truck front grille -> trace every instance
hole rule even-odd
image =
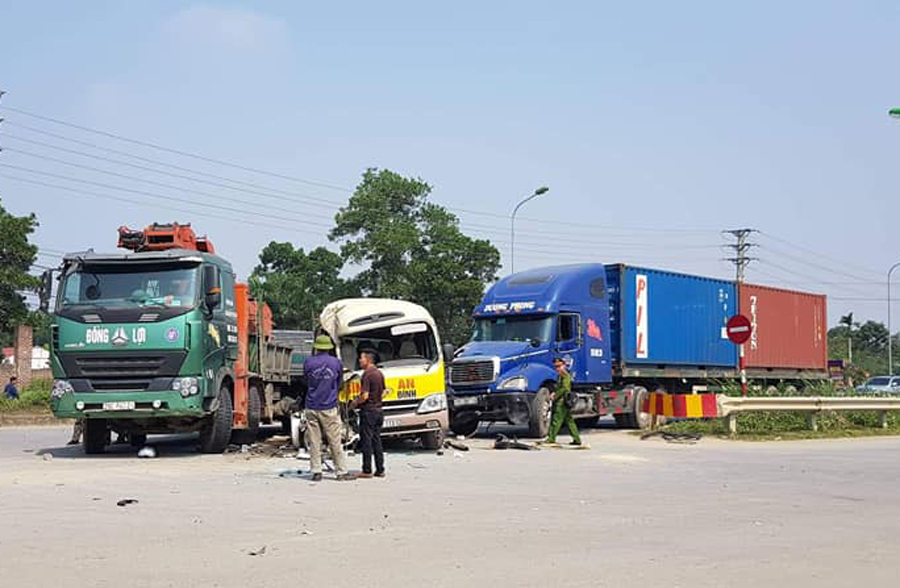
[[[177,376],[186,356],[185,351],[149,351],[145,354],[113,352],[106,351],[90,353],[62,353],[58,354],[67,378],[89,380],[93,391],[140,391],[147,390],[155,379]]]
[[[160,370],[165,362],[165,357],[159,356],[97,356],[93,357],[83,356],[75,359],[82,376],[89,378],[151,378],[159,375]]]
[[[457,385],[461,384],[468,385],[483,384],[493,382],[495,378],[494,369],[494,362],[491,360],[479,360],[475,361],[454,361],[450,367],[450,381],[451,385]]]

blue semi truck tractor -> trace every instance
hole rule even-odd
[[[648,391],[689,392],[703,391],[711,379],[737,377],[738,348],[727,340],[725,329],[728,318],[738,312],[735,282],[624,265],[581,264],[541,268],[508,276],[491,287],[474,310],[473,338],[456,352],[449,371],[451,427],[456,434],[469,435],[483,422],[504,422],[527,426],[531,437],[544,437],[548,431],[551,402],[556,376],[551,363],[554,357],[563,357],[573,375],[573,390],[579,398],[573,412],[577,420],[594,420],[611,413],[622,427],[645,428],[650,417],[641,410]]]

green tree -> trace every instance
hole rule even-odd
[[[368,169],[346,206],[337,213],[330,239],[341,244],[341,254],[346,262],[364,267],[355,280],[365,295],[410,300],[424,305],[435,318],[445,341],[459,343],[468,339],[471,326],[470,312],[479,300],[487,284],[495,280],[500,264],[500,253],[489,241],[470,238],[461,232],[457,217],[442,207],[428,201],[432,188],[420,179],[407,178],[388,170]]]
[[[24,322],[32,326],[33,330],[33,345],[48,348],[50,341],[50,329],[53,317],[49,314],[39,310],[30,312]]]
[[[8,336],[15,326],[28,317],[28,310],[21,292],[38,288],[40,282],[38,278],[28,273],[37,256],[37,247],[29,243],[29,237],[38,225],[34,214],[17,217],[6,211],[0,202],[0,333]]]
[[[292,244],[272,241],[260,254],[260,263],[254,270],[250,278],[251,289],[254,295],[265,300],[272,308],[274,321],[279,328],[312,330],[322,308],[328,303],[339,298],[358,295],[358,291],[354,285],[339,276],[344,264],[341,256],[322,247],[318,247],[307,254],[302,248],[296,250]]]
[[[882,323],[869,320],[862,324],[853,321],[852,313],[840,319],[840,325],[832,328],[828,332],[829,358],[848,360],[848,348],[852,347],[853,353],[852,363],[848,368],[858,382],[865,374],[874,375],[887,374],[887,350],[888,330]],[[899,366],[900,352],[900,336],[894,333],[892,341],[895,368]]]

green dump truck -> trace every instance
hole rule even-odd
[[[119,246],[129,251],[104,255],[90,251],[65,255],[59,274],[51,336],[51,366],[54,378],[50,407],[58,418],[84,419],[84,452],[91,454],[104,452],[113,432],[127,435],[133,445],[143,445],[148,434],[198,432],[202,452],[220,453],[232,442],[251,442],[262,423],[288,419],[297,387],[291,384],[291,347],[274,341],[271,310],[250,298],[247,285],[237,283],[230,263],[216,254],[209,240],[197,237],[189,225],[153,224],[142,231],[119,228]],[[42,303],[49,307],[53,274],[45,275]]]

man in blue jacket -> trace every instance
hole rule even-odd
[[[305,413],[307,424],[306,436],[314,481],[322,481],[322,439],[323,435],[330,449],[335,465],[338,480],[347,480],[352,479],[347,469],[345,456],[342,445],[342,424],[338,406],[338,391],[342,382],[343,366],[340,360],[331,355],[334,345],[328,335],[319,335],[314,342],[314,355],[306,359],[304,366],[307,389]]]
[[[5,386],[4,390],[4,394],[7,399],[18,399],[19,395],[17,387],[17,376],[13,376],[9,378],[9,383]]]

